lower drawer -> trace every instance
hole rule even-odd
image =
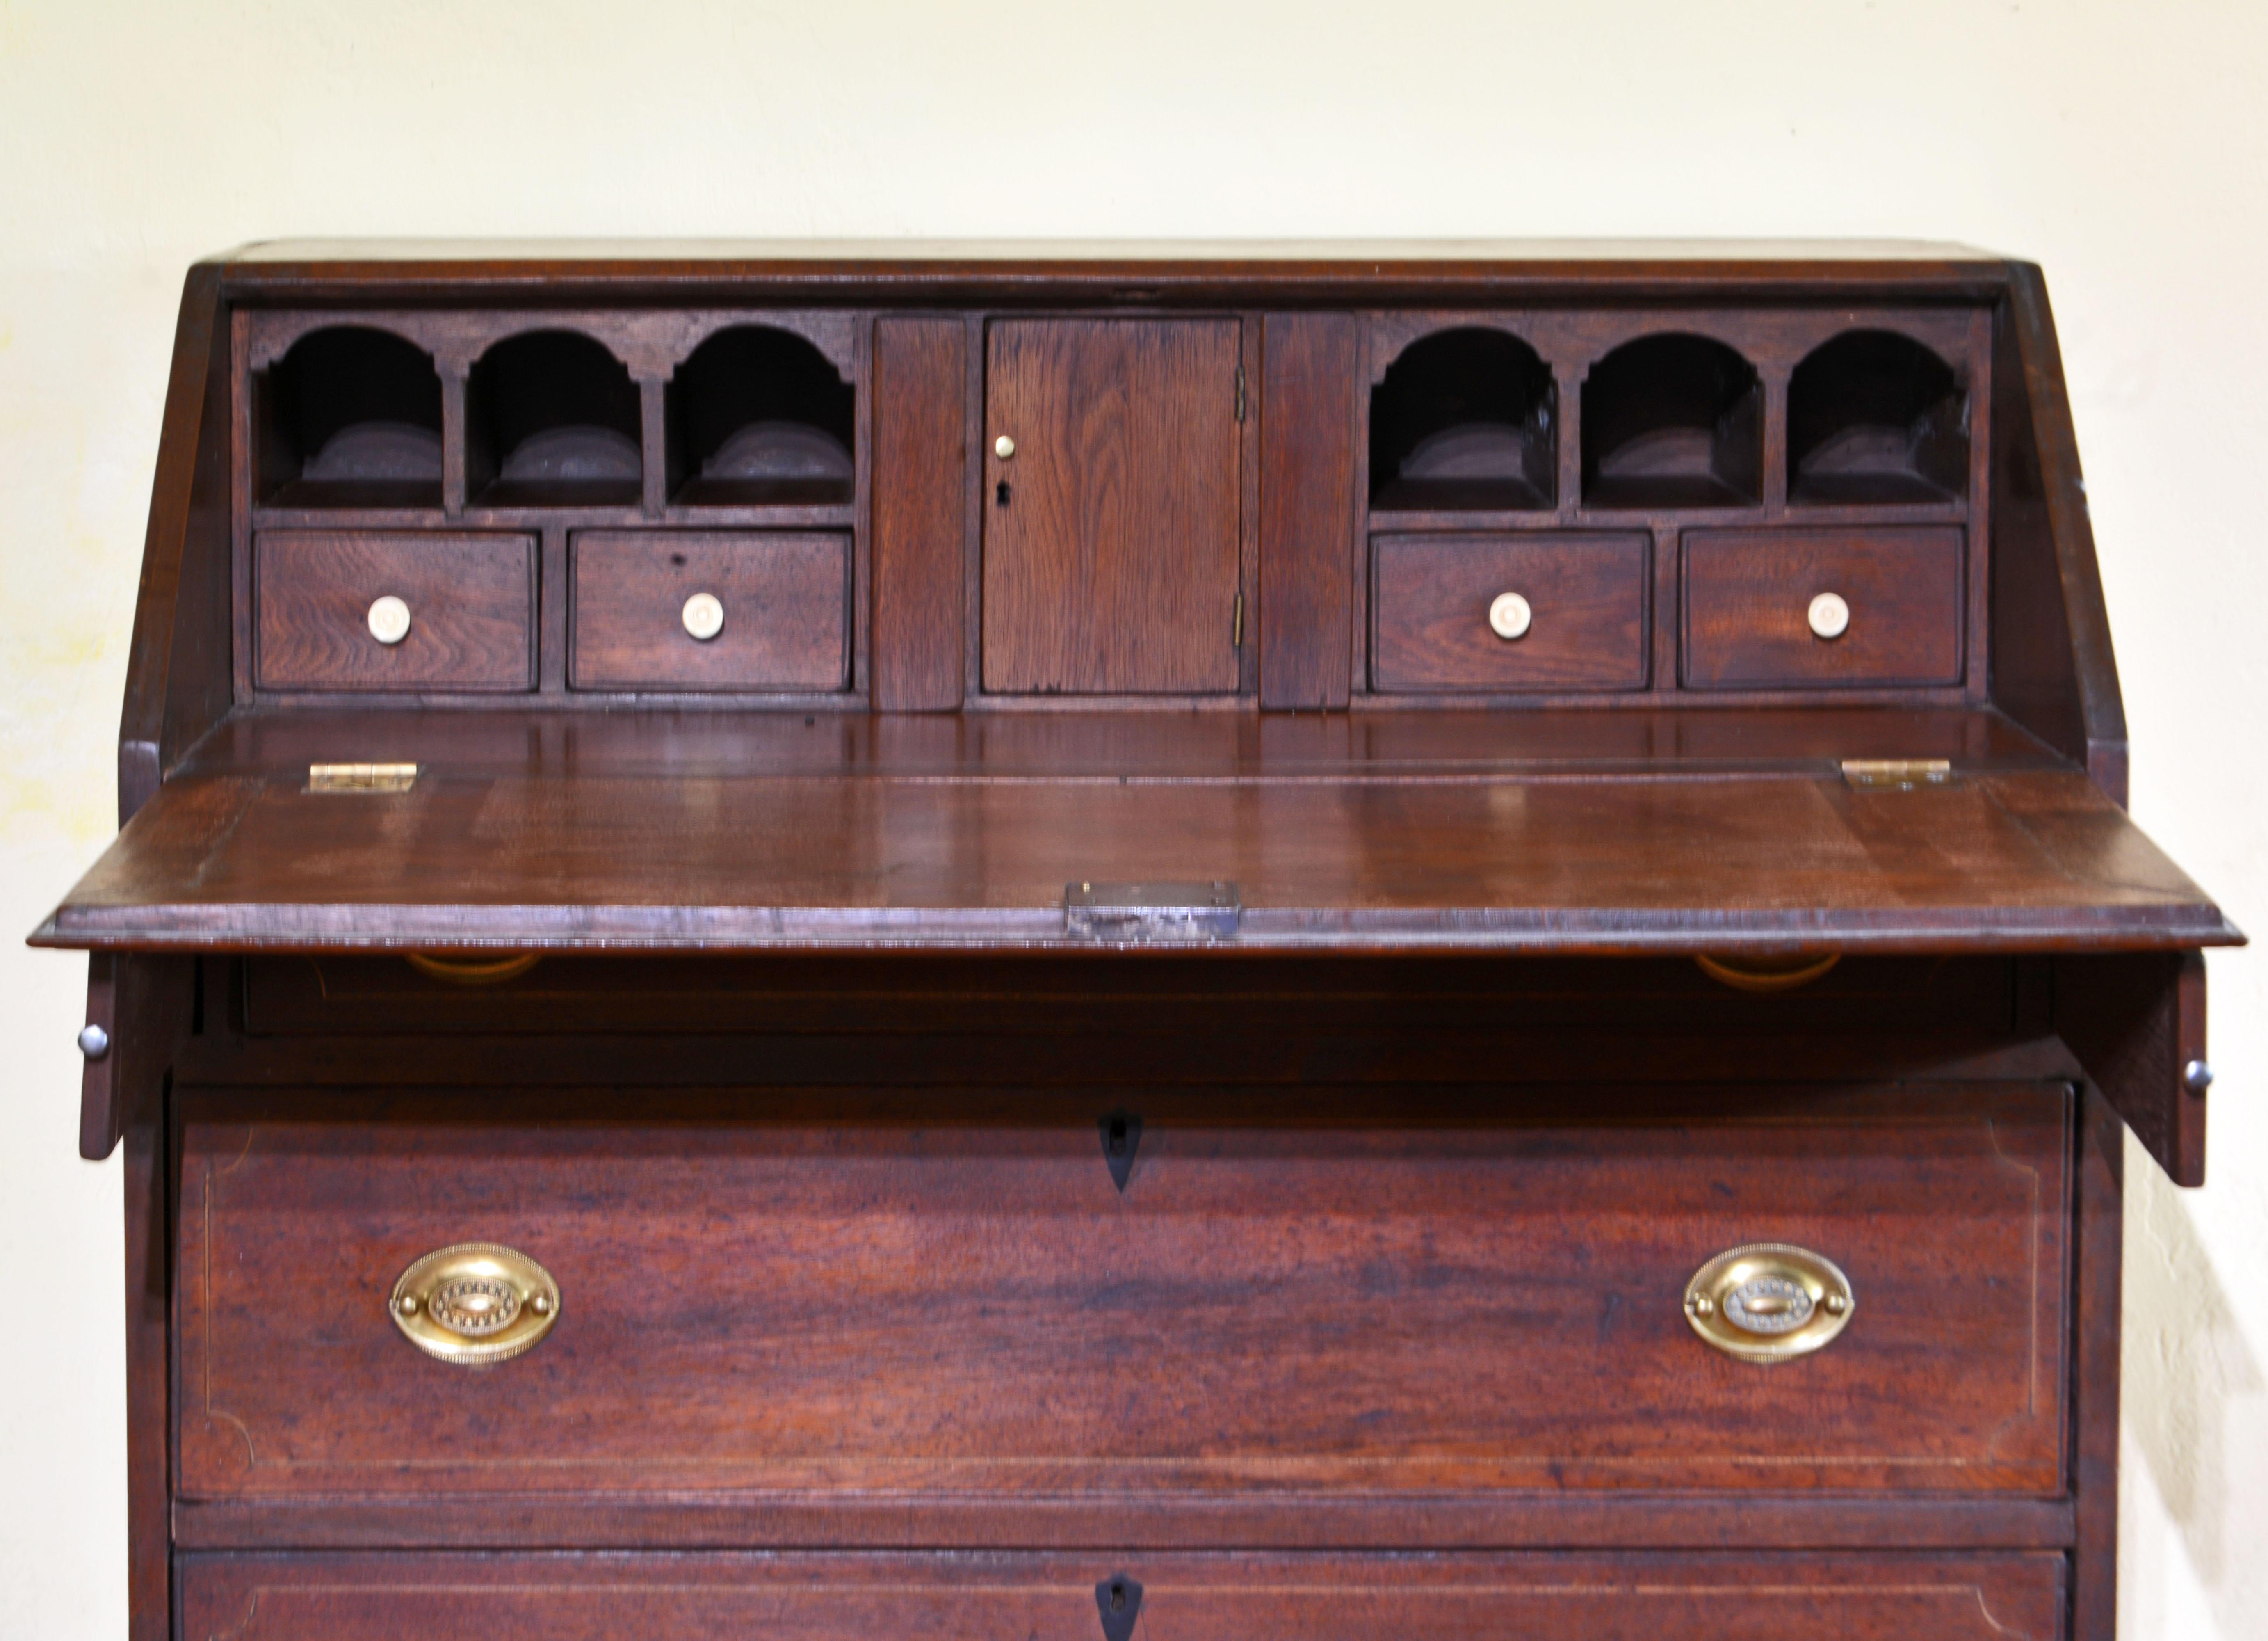
[[[920,1637],[944,1641],[1248,1641],[1258,1636],[1314,1641],[1498,1641],[1509,1636],[1551,1636],[1574,1641],[1806,1641],[1830,1635],[1845,1641],[2049,1641],[2061,1632],[2063,1558],[2040,1553],[1988,1556],[1837,1555],[1225,1556],[583,1556],[563,1554],[186,1557],[180,1571],[185,1641],[712,1641],[739,1636],[824,1641]]]
[[[1289,1511],[1485,1497],[1515,1489],[2053,1495],[2062,1490],[2068,1099],[2059,1083],[1880,1090],[1180,1089],[1130,1103],[1054,1090],[447,1091],[320,1098],[185,1093],[179,1196],[180,1493],[210,1501],[734,1490],[851,1512],[884,1493],[904,1503],[1101,1501],[1170,1512],[1270,1499]],[[1817,1352],[1766,1366],[1713,1349],[1687,1313],[1688,1282],[1723,1250],[1760,1242],[1800,1245],[1839,1265],[1856,1297],[1841,1332]],[[474,1366],[423,1355],[388,1312],[397,1279],[426,1253],[467,1242],[505,1245],[556,1281],[548,1330],[523,1356]]]

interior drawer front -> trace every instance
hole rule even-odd
[[[1697,689],[1951,685],[1962,680],[1963,532],[1956,527],[1866,529],[1694,530],[1684,533],[1683,682]],[[1810,617],[1814,600],[1832,594],[1848,607],[1848,626],[1831,639],[1815,632]]]
[[[1522,1090],[1513,1117],[1497,1090],[1188,1090],[1145,1098],[1121,1191],[1099,1125],[1118,1098],[1009,1090],[507,1093],[198,1097],[184,1122],[180,1203],[180,1487],[185,1497],[734,1489],[836,1495],[1189,1498],[1264,1489],[1411,1498],[1505,1489],[1705,1489],[2055,1492],[2061,1485],[2066,1093],[2050,1083],[1857,1093]],[[560,1291],[555,1327],[524,1356],[476,1371],[422,1355],[387,1314],[395,1279],[427,1252],[471,1241],[506,1245],[541,1263]],[[1712,1349],[1683,1312],[1685,1283],[1719,1251],[1763,1240],[1811,1248],[1847,1272],[1857,1298],[1843,1334],[1814,1355],[1763,1368]]]
[[[570,682],[582,689],[829,691],[846,688],[849,662],[850,536],[840,532],[583,532],[573,540],[573,639]],[[710,636],[688,602],[704,596],[714,601],[722,623]]]
[[[1647,681],[1648,538],[1642,533],[1557,533],[1510,535],[1403,535],[1374,537],[1373,687],[1381,691],[1635,690]],[[1526,630],[1508,639],[1491,625],[1491,608],[1506,594],[1526,601]]]
[[[415,691],[510,692],[534,689],[534,538],[516,534],[269,530],[255,537],[256,683],[269,691]],[[372,606],[382,599],[397,599],[408,610],[407,632],[387,643],[373,632]]]
[[[1987,1555],[1562,1554],[1366,1556],[1356,1555],[592,1555],[585,1554],[188,1556],[180,1577],[185,1634],[200,1641],[385,1641],[411,1634],[440,1641],[692,1641],[740,1635],[825,1641],[923,1635],[954,1641],[1106,1641],[1111,1635],[1219,1641],[1285,1635],[1307,1641],[1498,1641],[1506,1636],[1583,1637],[1588,1641],[1809,1641],[1820,1636],[1972,1641],[2049,1641],[2060,1633],[2064,1598],[2062,1558],[2044,1552]]]

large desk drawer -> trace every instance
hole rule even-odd
[[[2068,1095],[2058,1083],[1881,1090],[1183,1090],[1142,1100],[1123,1191],[1105,1155],[1109,1100],[1056,1092],[446,1093],[192,1098],[181,1134],[180,1491],[188,1499],[725,1489],[828,1499],[1148,1500],[1437,1498],[1528,1489],[2055,1494],[2062,1489]],[[509,1246],[557,1281],[556,1324],[525,1356],[473,1369],[421,1355],[387,1313],[395,1279],[428,1251],[471,1241]],[[1765,1367],[1719,1353],[1688,1322],[1685,1285],[1720,1250],[1766,1240],[1815,1249],[1848,1274],[1856,1303],[1842,1334],[1814,1355]]]
[[[378,1641],[413,1634],[430,1641],[690,1641],[750,1635],[782,1641],[872,1641],[875,1637],[921,1637],[946,1641],[1108,1641],[1113,1636],[1213,1641],[1280,1636],[1305,1641],[1498,1641],[1511,1636],[1581,1637],[1589,1641],[1805,1641],[1829,1635],[1852,1641],[2049,1641],[2062,1632],[2063,1558],[2037,1553],[1988,1555],[1161,1556],[341,1556],[188,1558],[181,1569],[183,1633],[191,1641]]]

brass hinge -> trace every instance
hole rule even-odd
[[[306,792],[322,794],[401,793],[413,789],[420,767],[414,763],[363,764],[310,764]]]
[[[1852,788],[1908,790],[1921,787],[1951,785],[1954,779],[1949,761],[1942,758],[1924,759],[1845,759],[1839,765],[1844,779]]]
[[[1244,626],[1244,596],[1241,590],[1234,595],[1233,609],[1233,647],[1241,649]]]
[[[1240,365],[1236,368],[1234,377],[1234,419],[1241,425],[1246,419],[1246,377],[1244,368]]]

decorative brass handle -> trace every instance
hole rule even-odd
[[[500,985],[527,972],[541,961],[541,954],[524,953],[493,958],[462,958],[414,952],[404,954],[409,964],[420,973],[445,983],[470,987]]]
[[[448,1246],[423,1255],[407,1268],[395,1283],[387,1307],[397,1327],[419,1349],[440,1360],[464,1366],[502,1362],[530,1349],[548,1334],[558,1318],[562,1304],[557,1285],[548,1271],[524,1254],[497,1244],[470,1243]]]
[[[1761,1242],[1730,1249],[1707,1262],[1689,1282],[1684,1297],[1685,1312],[1694,1330],[1711,1346],[1741,1360],[1763,1364],[1777,1364],[1820,1349],[1840,1334],[1856,1309],[1848,1277],[1832,1262],[1816,1253],[1790,1245]]]
[[[1783,957],[1727,957],[1697,953],[1694,963],[1709,977],[1734,988],[1756,993],[1771,993],[1794,989],[1821,979],[1838,964],[1842,954],[1804,951]]]

